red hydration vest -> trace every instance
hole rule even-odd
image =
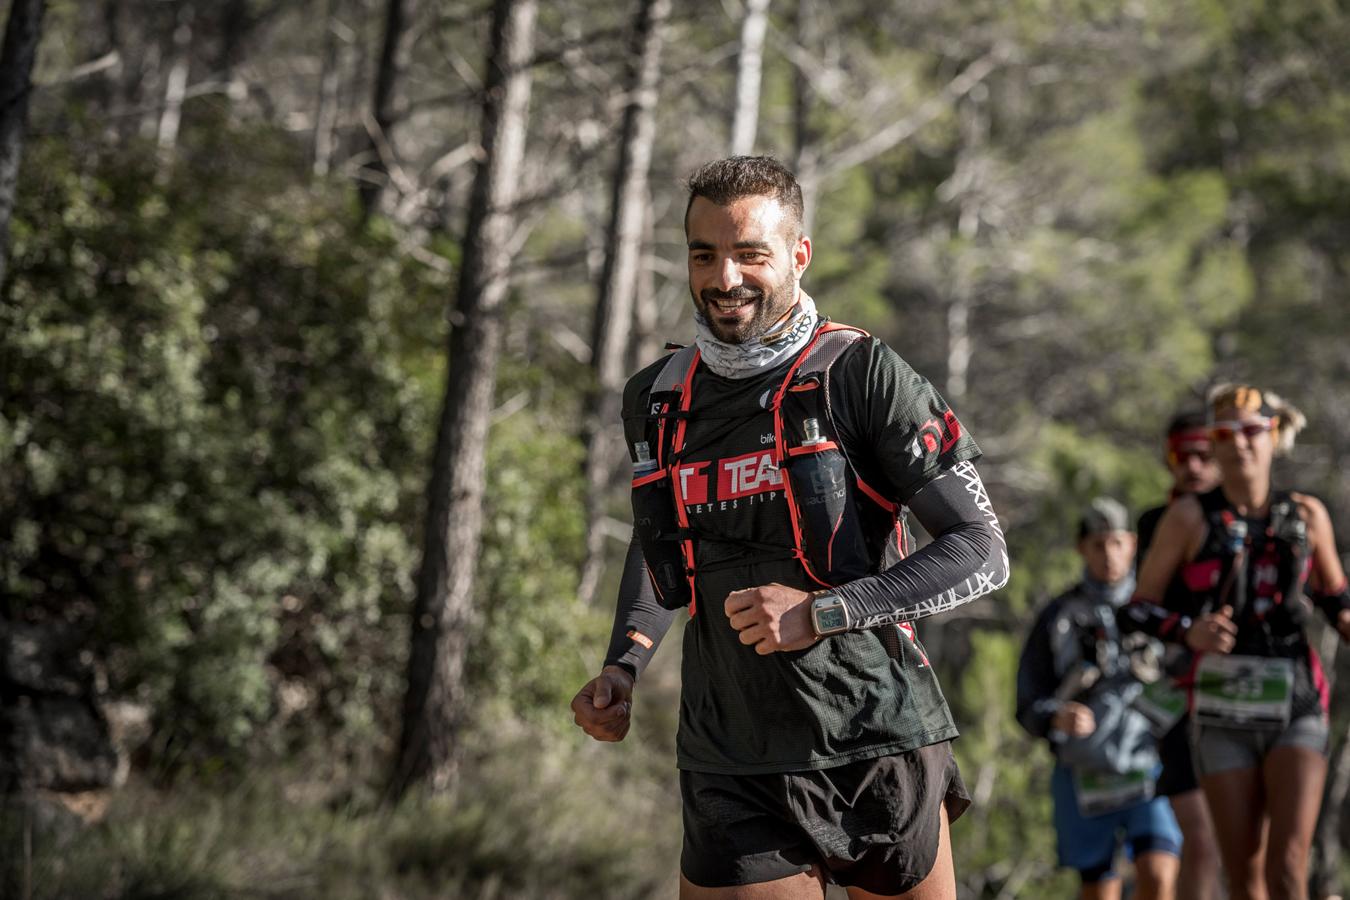
[[[788,551],[812,582],[827,588],[877,571],[905,554],[907,545],[902,507],[886,499],[858,475],[832,421],[828,397],[830,368],[851,345],[869,336],[864,330],[825,321],[789,367],[768,403],[773,416],[772,466],[787,474],[782,483],[794,544]],[[657,376],[649,395],[645,436],[652,458],[645,466],[640,461],[631,486],[634,521],[658,603],[671,610],[687,605],[694,614],[697,530],[691,527],[679,472],[693,399],[693,382],[701,355],[695,345],[673,352]],[[776,549],[745,541],[751,549]]]

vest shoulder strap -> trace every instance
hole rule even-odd
[[[819,374],[827,371],[851,345],[870,336],[866,331],[850,326],[827,322],[822,327],[809,352],[798,371],[804,374]]]
[[[669,356],[666,363],[659,372],[651,388],[651,393],[667,392],[674,390],[685,382],[690,368],[697,362],[698,352],[696,345],[690,345],[678,349]]]

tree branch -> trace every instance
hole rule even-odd
[[[921,128],[935,120],[957,100],[968,93],[986,78],[1009,57],[1008,49],[1000,47],[974,61],[955,77],[937,94],[925,101],[911,114],[894,122],[861,141],[853,142],[847,148],[825,155],[829,162],[821,167],[823,177],[832,177],[871,160],[897,146],[917,133]]]

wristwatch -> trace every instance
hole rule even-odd
[[[814,597],[811,604],[811,617],[813,628],[817,636],[826,636],[841,633],[848,630],[850,624],[848,610],[842,599],[834,594],[824,593]]]

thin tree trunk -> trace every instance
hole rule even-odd
[[[179,5],[172,41],[173,46],[170,67],[165,88],[164,101],[157,128],[157,140],[162,166],[171,161],[174,154],[181,125],[183,103],[186,97],[191,65],[191,48],[195,10],[194,5],[190,0],[186,0]]]
[[[91,4],[82,15],[82,37],[80,57],[87,60],[71,72],[88,71],[88,77],[81,77],[71,85],[70,96],[78,101],[88,103],[107,124],[109,137],[114,135],[111,125],[119,113],[114,107],[123,66],[119,37],[118,11],[121,0],[103,0],[95,6]]]
[[[973,342],[970,322],[979,278],[978,262],[981,216],[979,192],[982,168],[981,160],[988,134],[988,116],[983,101],[983,86],[976,86],[961,112],[963,143],[958,159],[958,174],[963,183],[955,200],[959,203],[957,231],[961,239],[954,265],[954,274],[947,311],[947,364],[946,399],[957,410],[963,409],[968,390],[970,364],[973,354]]]
[[[376,209],[388,177],[388,169],[384,157],[392,147],[392,133],[398,118],[396,98],[399,81],[410,63],[414,33],[412,26],[417,10],[417,0],[387,0],[385,30],[372,101],[373,132],[368,145],[369,159],[362,168],[359,192],[364,216],[369,217]]]
[[[655,135],[654,108],[658,93],[663,24],[670,12],[670,0],[639,0],[630,55],[631,67],[626,80],[629,99],[624,114],[618,160],[612,185],[610,221],[592,331],[592,368],[595,374],[594,390],[588,399],[585,429],[587,451],[585,474],[587,521],[587,551],[578,592],[586,603],[593,597],[604,565],[604,533],[599,526],[621,444],[620,406],[642,248],[642,238],[648,178]]]
[[[340,72],[338,57],[339,48],[337,30],[341,0],[329,0],[325,18],[324,38],[313,140],[313,171],[316,176],[325,176],[329,172],[335,151],[336,126],[339,100]]]
[[[794,159],[793,169],[803,194],[803,233],[811,234],[819,190],[819,146],[820,136],[811,123],[811,112],[814,98],[810,80],[801,65],[794,67],[793,87]],[[812,0],[798,0],[795,16],[796,39],[799,46],[809,50],[818,47],[819,26]]]
[[[763,48],[767,31],[769,0],[747,0],[745,15],[742,22],[737,72],[735,106],[731,132],[730,155],[748,155],[753,150],[757,128],[760,102]]]
[[[644,249],[643,263],[639,267],[636,289],[633,320],[634,336],[632,351],[628,356],[626,366],[630,371],[643,367],[656,359],[662,344],[660,337],[660,309],[653,268],[649,254],[655,243],[655,223],[656,217],[649,188],[646,200],[641,244]]]
[[[248,0],[225,0],[219,18],[220,47],[215,68],[220,79],[227,82],[232,82],[235,76],[235,72],[243,58],[246,41],[253,24],[250,18]]]
[[[0,284],[4,283],[7,270],[9,227],[15,201],[18,175],[27,128],[28,107],[32,88],[31,76],[41,36],[42,22],[45,11],[45,0],[13,0],[0,53]]]
[[[423,555],[411,625],[411,647],[399,753],[390,793],[394,800],[419,781],[440,792],[454,784],[458,759],[458,737],[467,703],[463,674],[469,631],[473,623],[472,594],[481,540],[486,448],[502,333],[502,307],[507,294],[517,186],[521,180],[531,82],[528,61],[532,54],[536,0],[495,0],[482,119],[483,154],[476,173],[465,232],[455,311],[452,317],[446,393],[438,429],[428,493]]]

